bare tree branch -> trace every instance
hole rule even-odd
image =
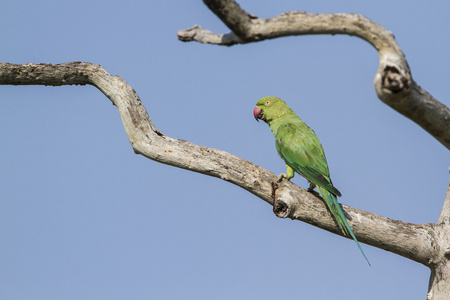
[[[431,258],[438,257],[432,245],[435,243],[436,236],[434,224],[414,224],[394,220],[371,213],[353,208],[345,205],[341,205],[351,227],[354,232],[358,232],[357,237],[359,241],[400,255],[429,266]],[[279,187],[275,186],[276,190],[274,200],[274,212],[278,217],[287,218],[303,221],[342,236],[341,232],[331,217],[323,201],[317,201],[318,193],[315,198],[311,193],[295,185],[288,184]]]
[[[33,84],[58,86],[63,85],[93,85],[109,98],[118,109],[128,138],[135,152],[155,161],[219,178],[243,188],[270,204],[274,204],[274,211],[278,217],[297,219],[337,234],[341,233],[321,199],[290,182],[284,181],[278,184],[276,175],[248,161],[223,151],[193,144],[189,142],[168,137],[155,128],[135,91],[121,77],[109,75],[100,65],[76,62],[56,65],[46,64],[32,64],[20,65],[0,63],[0,85],[29,85]],[[403,256],[426,265],[430,265],[430,257],[434,257],[438,254],[433,246],[436,233],[433,224],[423,224],[419,225],[397,221],[343,205],[344,210],[348,216],[350,226],[360,241]]]
[[[406,59],[393,34],[378,24],[358,14],[309,14],[302,12],[288,12],[272,18],[260,19],[248,14],[233,0],[204,0],[205,4],[230,28],[232,34],[218,35],[204,29],[197,25],[186,30],[180,30],[178,34],[179,40],[230,46],[286,36],[317,34],[343,34],[356,36],[368,42],[379,52],[379,66],[374,79],[375,89],[378,97],[389,106],[418,124],[450,150],[450,109],[435,99],[414,81]],[[437,223],[417,225],[398,222],[343,206],[351,222],[352,230],[357,233],[358,240],[410,258],[430,267],[431,273],[427,299],[447,299],[450,291],[450,182],[445,201]],[[310,202],[301,188],[297,195],[290,186],[279,186],[273,183],[274,193],[274,211],[277,216],[301,220],[338,234],[334,225],[330,220],[326,221],[321,218],[323,202]],[[379,241],[387,242],[384,246],[378,245]]]
[[[434,256],[434,260],[430,261],[430,265],[431,273],[428,290],[427,299],[446,299],[450,293],[450,233],[450,181],[449,183],[445,200],[441,213],[435,227],[435,233],[437,233],[433,245],[439,254]]]
[[[342,234],[319,195],[307,191],[285,180],[278,184],[276,175],[248,161],[227,152],[198,145],[169,137],[157,130],[135,91],[120,77],[111,75],[98,65],[87,63],[74,62],[57,65],[47,64],[29,64],[21,65],[0,63],[0,85],[92,85],[99,89],[118,109],[128,138],[135,152],[155,161],[222,179],[247,190],[273,206],[274,213],[281,218],[289,218],[305,222],[342,236]],[[378,50],[380,62],[374,81],[377,94],[382,101],[420,125],[450,150],[450,110],[425,91],[413,80],[406,60],[392,33],[368,19],[358,14],[309,14],[302,12],[289,12],[270,19],[259,19],[247,13],[233,0],[204,0],[205,4],[233,31],[228,34],[215,34],[196,25],[186,30],[178,31],[179,40],[225,45],[242,44],[291,35],[322,34],[345,34],[360,37],[374,46]],[[450,293],[450,228],[450,182],[441,214],[436,224],[415,224],[398,221],[343,205],[349,224],[359,241],[397,254],[428,266],[431,270],[428,299],[436,299]]]
[[[288,12],[272,18],[258,19],[247,13],[233,0],[204,0],[206,5],[231,29],[232,33],[228,34],[215,34],[202,28],[198,25],[178,32],[178,38],[183,41],[195,41],[227,46],[260,41],[286,36],[308,35],[315,34],[344,34],[358,37],[368,42],[379,52],[379,66],[374,81],[376,92],[380,99],[394,109],[418,124],[450,150],[450,109],[435,99],[426,91],[421,88],[413,79],[408,65],[404,55],[396,41],[393,34],[378,24],[359,14],[310,14],[303,12]]]
[[[240,43],[244,43],[245,42],[232,32],[228,34],[216,34],[202,28],[198,25],[195,25],[185,30],[180,30],[178,33],[178,39],[182,41],[192,41],[194,40],[203,43],[231,46],[232,45]]]
[[[441,211],[440,215],[438,219],[437,224],[444,224],[449,227],[450,227],[450,180],[449,183],[447,190],[446,196],[443,207]]]
[[[236,35],[240,37],[244,40],[248,39],[247,35],[251,29],[251,16],[244,11],[239,5],[238,3],[232,0],[219,1],[209,0],[204,0],[203,2],[225,23]]]

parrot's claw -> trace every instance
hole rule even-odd
[[[310,186],[307,188],[307,192],[313,192],[313,191],[316,186],[314,183],[310,182]]]
[[[289,176],[289,174],[281,173],[282,174],[278,175],[278,179],[277,182],[281,182],[284,179],[288,180],[289,182],[292,177],[293,179],[293,176]]]

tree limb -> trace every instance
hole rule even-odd
[[[435,245],[436,251],[440,253],[432,260],[430,265],[431,273],[428,290],[427,299],[446,299],[450,293],[450,234],[449,236],[450,228],[450,181],[449,183],[445,200],[442,210],[435,227],[436,233],[438,233],[435,237]]]
[[[341,231],[334,222],[322,200],[315,195],[287,181],[277,182],[278,176],[248,161],[221,150],[209,148],[166,136],[155,128],[135,91],[120,77],[111,75],[98,65],[87,63],[74,62],[56,65],[46,64],[29,64],[21,65],[0,63],[0,85],[50,85],[54,86],[69,85],[93,85],[109,98],[118,109],[128,138],[135,152],[155,161],[219,178],[243,188],[275,207],[274,211],[278,217],[297,219],[341,235]],[[431,265],[430,257],[434,257],[437,253],[434,247],[437,233],[433,224],[423,224],[419,225],[397,221],[343,205],[344,212],[348,215],[349,223],[359,241],[403,256],[426,265]]]
[[[442,224],[448,227],[450,227],[450,180],[448,186],[447,190],[446,197],[444,201],[443,207],[441,211],[440,215],[438,219],[437,224]]]
[[[247,13],[233,0],[204,0],[205,4],[233,31],[229,34],[215,34],[197,25],[186,30],[180,30],[177,37],[183,41],[193,41],[228,46],[260,41],[287,36],[318,34],[344,34],[358,37],[368,42],[379,52],[379,66],[374,79],[375,89],[378,97],[389,106],[418,124],[450,150],[450,109],[435,99],[426,91],[421,88],[413,79],[405,57],[395,39],[393,34],[378,24],[359,14],[310,14],[298,11],[287,12],[273,18],[259,19]]]

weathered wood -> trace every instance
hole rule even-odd
[[[19,85],[93,85],[108,97],[118,109],[128,138],[135,152],[155,161],[215,177],[230,182],[247,190],[273,206],[277,217],[300,220],[340,235],[340,231],[320,197],[286,181],[278,183],[276,175],[248,161],[221,150],[209,148],[169,137],[157,130],[135,91],[120,77],[111,75],[98,65],[87,63],[74,62],[56,65],[46,64],[29,64],[21,65],[0,63],[0,84]],[[445,146],[450,149],[450,110],[421,88],[412,78],[406,59],[391,33],[363,16],[355,14],[330,14],[318,15],[299,12],[291,12],[269,19],[259,19],[247,13],[234,0],[204,0],[206,4],[230,27],[232,33],[219,35],[196,26],[178,33],[180,40],[225,45],[254,42],[289,35],[322,34],[345,34],[357,36],[372,44],[379,52],[380,62],[374,81],[376,92],[380,99],[424,128]],[[428,266],[431,270],[428,299],[445,299],[450,293],[450,183],[442,211],[436,224],[414,224],[394,220],[343,205],[343,209],[354,232],[359,241],[392,252]]]
[[[375,89],[378,97],[385,103],[419,125],[446,147],[450,150],[450,109],[435,99],[426,91],[421,88],[413,79],[406,59],[393,34],[378,24],[361,15],[348,13],[332,14],[310,14],[299,11],[288,12],[272,18],[263,19],[253,18],[241,8],[233,11],[237,4],[231,0],[208,0],[208,6],[230,29],[233,33],[225,34],[215,34],[196,25],[188,29],[178,31],[178,38],[183,41],[194,41],[213,44],[230,46],[236,44],[242,44],[287,36],[292,36],[318,34],[344,34],[358,37],[368,42],[379,52],[379,65],[374,80]],[[246,26],[238,26],[235,20],[244,20]]]
[[[208,7],[231,29],[231,33],[218,35],[204,29],[197,25],[186,30],[180,30],[178,34],[179,40],[230,46],[236,44],[242,44],[287,36],[318,34],[343,34],[356,36],[368,42],[379,52],[379,65],[374,80],[375,90],[380,100],[419,125],[450,150],[450,109],[435,99],[414,81],[406,59],[393,34],[378,24],[359,14],[310,14],[303,12],[288,12],[272,18],[262,19],[252,17],[241,8],[235,9],[237,3],[233,0],[206,0]],[[450,292],[450,182],[449,189],[437,223],[417,225],[383,219],[378,216],[373,216],[369,213],[356,212],[351,208],[342,206],[350,218],[349,222],[359,241],[377,246],[377,241],[383,240],[389,244],[382,248],[414,260],[430,267],[431,274],[427,299],[448,299]],[[321,218],[315,212],[321,211],[319,207],[304,207],[308,202],[302,198],[300,206],[297,197],[292,191],[276,185],[273,193],[275,214],[280,217],[288,217],[314,224]],[[330,220],[327,224],[322,220],[318,226],[338,234]],[[236,26],[236,16],[231,22],[228,18],[236,15],[246,26]],[[351,220],[359,220],[355,225]]]
[[[112,101],[119,111],[128,138],[135,152],[155,161],[211,176],[230,182],[245,189],[270,204],[276,203],[274,212],[280,217],[287,217],[305,222],[340,235],[341,232],[328,212],[322,200],[315,195],[287,181],[277,182],[278,176],[246,160],[221,150],[209,148],[166,136],[155,128],[147,112],[135,91],[120,76],[112,76],[100,66],[95,64],[74,62],[56,65],[46,64],[33,64],[19,65],[0,63],[0,84],[28,85],[33,84],[61,86],[60,85],[88,84],[95,86]],[[346,206],[342,206],[349,218],[349,223],[359,241],[409,258],[428,266],[431,257],[435,256],[433,245],[436,233],[433,224],[423,224],[419,225],[397,221]],[[280,206],[285,209],[277,211]]]

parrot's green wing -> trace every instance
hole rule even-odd
[[[361,252],[369,264],[370,264],[352,230],[347,221],[346,217],[339,204],[336,197],[342,195],[333,185],[330,178],[327,162],[322,146],[314,131],[307,126],[284,101],[276,97],[265,97],[258,101],[253,112],[255,119],[260,120],[264,120],[270,127],[274,135],[276,143],[276,148],[279,155],[285,162],[287,166],[287,172],[281,176],[289,180],[294,176],[294,170],[318,188],[319,192],[344,235],[349,235],[353,238]]]
[[[320,142],[314,132],[302,122],[294,123],[290,122],[282,124],[278,129],[276,135],[276,146],[279,156],[293,169],[308,180],[318,186],[322,187],[331,193],[337,196],[341,196],[341,194],[337,189],[333,187],[332,183],[329,177],[329,172],[327,162]]]
[[[285,123],[279,126],[276,132],[276,147],[279,155],[288,165],[305,178],[317,186],[321,195],[344,235],[349,235],[353,238],[362,254],[370,266],[370,264],[357,239],[350,227],[342,210],[335,196],[341,196],[341,194],[337,189],[333,187],[330,177],[327,163],[322,146],[314,132],[305,124],[301,121],[293,121],[295,122]]]

